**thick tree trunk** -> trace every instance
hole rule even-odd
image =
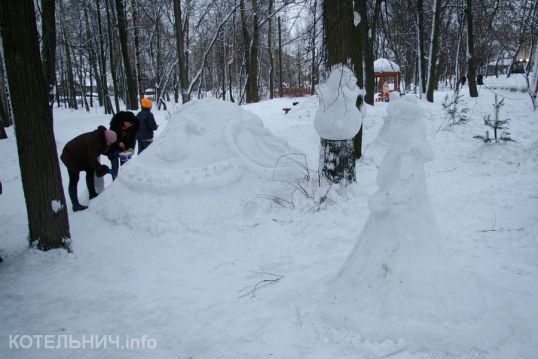
[[[117,25],[124,68],[124,72],[127,88],[127,96],[126,105],[128,110],[137,110],[138,106],[136,80],[133,75],[127,42],[127,36],[125,12],[123,2],[123,0],[115,0],[117,16]]]
[[[174,10],[175,29],[176,37],[176,48],[178,61],[180,85],[182,98],[182,102],[185,103],[189,102],[190,98],[188,87],[188,68],[187,66],[184,48],[185,41],[184,30],[182,24],[182,19],[181,4],[179,0],[173,0]]]
[[[49,103],[52,108],[54,101],[54,97],[53,90],[56,83],[56,32],[55,9],[56,0],[41,0],[41,11],[42,19],[41,23],[42,29],[42,60],[45,79],[49,96]]]
[[[44,250],[63,247],[69,249],[70,234],[67,210],[53,130],[52,112],[48,100],[48,93],[40,57],[34,5],[32,0],[19,0],[17,1],[0,1],[0,21],[2,28],[3,49],[14,116],[16,123],[15,129],[23,189],[25,197],[29,227],[29,238],[30,244],[36,243],[37,248]]]
[[[434,0],[433,5],[432,31],[431,35],[431,39],[428,68],[428,74],[427,89],[426,98],[428,102],[434,102],[434,91],[437,77],[436,73],[437,65],[437,58],[439,50],[439,39],[440,21],[441,7],[440,0]]]
[[[375,30],[377,19],[381,6],[381,1],[376,0],[373,18],[371,20],[368,13],[367,0],[357,0],[355,4],[362,20],[359,24],[359,29],[362,41],[360,42],[363,46],[364,74],[364,82],[366,94],[364,99],[366,103],[373,105],[374,103],[375,86],[374,67],[374,48]]]
[[[254,12],[253,19],[253,28],[252,43],[250,49],[250,73],[248,77],[250,81],[250,96],[247,93],[247,104],[250,97],[250,102],[254,103],[259,102],[258,75],[258,58],[259,36],[258,11],[257,0],[252,0],[252,7]]]
[[[248,16],[244,0],[240,0],[240,10],[242,34],[243,40],[245,61],[246,77],[246,87],[245,91],[246,99],[246,103],[251,103],[259,101],[257,82],[257,76],[258,68],[257,55],[259,36],[258,23],[258,16],[256,12],[257,0],[252,0],[252,5],[254,13],[253,20],[253,26],[252,39],[250,36],[248,25]]]
[[[468,75],[469,91],[470,97],[478,97],[478,92],[476,78],[476,59],[474,47],[473,23],[472,4],[472,0],[467,0],[466,12],[467,22],[467,59]]]
[[[342,64],[346,66],[353,65],[349,63],[353,58],[356,45],[353,36],[349,36],[353,31],[353,5],[352,0],[323,0],[323,22],[325,37],[325,45],[327,56],[327,65],[329,69],[334,65]],[[356,181],[355,168],[355,151],[353,135],[351,135],[352,138],[344,140],[333,140],[321,138],[320,161],[320,168],[323,175],[330,183],[350,183]]]
[[[359,23],[354,26],[353,33],[354,43],[355,47],[353,50],[353,56],[354,70],[357,81],[358,88],[364,88],[364,68],[363,64],[364,52],[364,41],[365,39],[363,35],[364,28],[364,24]],[[353,138],[354,148],[354,158],[359,160],[362,156],[362,144],[363,128],[362,125],[359,131]],[[358,96],[356,105],[360,110],[364,103],[364,97]],[[361,13],[361,9],[359,7],[359,1],[354,1],[354,11],[359,14]]]
[[[319,166],[324,177],[331,183],[349,183],[356,182],[354,146],[353,139],[345,140],[329,140],[321,138],[320,144],[321,142],[320,155],[320,162]]]

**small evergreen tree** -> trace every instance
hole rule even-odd
[[[503,130],[508,130],[508,124],[510,120],[508,119],[501,120],[499,114],[500,114],[500,110],[504,105],[504,99],[498,102],[498,97],[499,96],[495,95],[495,102],[493,106],[495,113],[495,118],[491,120],[491,113],[484,117],[484,124],[489,127],[493,129],[494,134],[494,138],[489,137],[489,131],[486,131],[485,136],[477,135],[472,137],[474,138],[481,139],[484,143],[494,142],[496,143],[501,142],[516,142],[510,137],[510,133]],[[499,136],[497,132],[502,131]]]
[[[458,88],[458,90],[454,91],[452,96],[449,96],[449,94],[446,94],[444,101],[442,105],[446,113],[446,117],[452,121],[452,125],[465,124],[469,119],[467,113],[469,112],[469,108],[464,107],[460,108],[462,101],[463,95],[461,95]]]

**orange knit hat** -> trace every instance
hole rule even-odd
[[[142,107],[150,109],[152,108],[152,102],[151,100],[146,98],[142,98],[141,101],[141,103]]]

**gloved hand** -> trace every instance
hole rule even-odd
[[[109,167],[106,165],[101,165],[96,171],[97,178],[98,177],[102,177],[111,171]]]

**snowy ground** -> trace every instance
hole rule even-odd
[[[479,278],[482,286],[503,306],[499,311],[497,325],[489,330],[503,337],[477,345],[471,337],[453,345],[418,345],[410,340],[375,340],[332,326],[320,318],[319,309],[324,293],[349,254],[369,214],[368,199],[376,190],[377,169],[388,147],[375,140],[388,106],[383,102],[369,108],[364,123],[364,156],[357,166],[358,183],[343,191],[330,190],[328,204],[317,211],[314,202],[298,195],[293,198],[294,208],[280,206],[264,198],[275,193],[290,194],[285,183],[273,183],[270,176],[248,173],[223,186],[196,187],[178,186],[163,192],[150,180],[135,187],[121,180],[110,185],[102,195],[92,201],[87,211],[69,214],[75,254],[59,250],[45,253],[26,249],[26,217],[13,132],[8,140],[0,141],[0,177],[5,190],[0,199],[0,254],[5,260],[0,266],[0,358],[265,358],[454,358],[537,359],[538,353],[538,149],[537,114],[533,111],[527,94],[498,90],[507,103],[501,114],[511,119],[510,130],[515,143],[485,145],[471,136],[485,132],[482,116],[492,111],[493,93],[482,87],[478,99],[465,98],[472,120],[466,125],[448,126],[440,104],[445,93],[436,93],[436,104],[421,103],[427,114],[427,137],[433,148],[436,159],[426,165],[427,187],[444,245],[454,265]],[[243,107],[259,116],[272,133],[287,140],[291,147],[304,153],[311,172],[317,168],[319,140],[312,123],[318,105],[315,97],[266,101]],[[9,349],[9,335],[70,335],[76,340],[89,335],[112,335],[154,338],[158,344],[155,349],[35,349]],[[110,121],[107,115],[59,109],[55,110],[55,131],[59,152],[70,138]],[[164,169],[140,156],[126,166],[155,166],[153,174]],[[155,112],[162,133],[172,113]],[[84,182],[78,185],[84,203]],[[68,175],[62,165],[65,189]],[[285,107],[293,107],[286,116],[281,108]],[[156,140],[153,151],[160,149]]]

